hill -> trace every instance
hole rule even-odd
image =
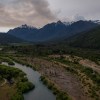
[[[100,26],[97,27],[87,32],[84,32],[73,36],[67,40],[64,40],[68,42],[67,43],[71,46],[85,48],[91,48],[98,49],[99,48],[100,50]]]
[[[9,34],[5,33],[0,33],[0,44],[4,44],[13,43],[18,43],[25,42],[23,40]]]

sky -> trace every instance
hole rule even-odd
[[[100,0],[0,0],[0,30],[1,32],[5,32],[9,30],[11,28],[18,27],[16,26],[21,26],[23,24],[27,24],[36,27],[41,27],[48,23],[49,23],[60,20],[63,21],[69,21],[86,20],[100,20]]]

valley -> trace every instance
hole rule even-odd
[[[70,55],[70,52],[64,53],[64,48],[62,53],[59,45],[59,50],[58,50],[56,45],[52,50],[52,45],[49,45],[49,47],[44,45],[21,45],[17,46],[13,45],[14,46],[7,46],[3,47],[0,54],[2,59],[4,59],[1,61],[5,61],[9,62],[14,61],[23,65],[25,65],[37,71],[41,74],[41,80],[52,92],[56,97],[56,100],[80,100],[78,99],[85,100],[83,99],[90,100],[99,100],[100,96],[99,94],[100,92],[100,84],[99,86],[100,78],[100,71],[99,58],[95,58],[96,53],[98,54],[100,52],[95,52],[93,51],[92,53],[94,53],[93,59],[89,59],[89,57],[91,53],[91,51],[90,50],[90,54],[89,54],[89,50],[86,57],[84,57],[84,53],[79,56],[80,55],[76,53],[78,52],[72,53]],[[70,49],[70,50],[73,48],[67,48],[67,50]],[[11,60],[7,60],[8,58],[13,60]],[[75,51],[74,48],[73,50]],[[54,51],[57,50],[59,51]]]
[[[99,35],[100,31],[100,25],[97,23],[92,22],[94,21],[85,21],[79,20],[81,21],[74,22],[66,26],[63,22],[60,21],[48,24],[43,27],[39,29],[37,29],[34,27],[30,27],[26,25],[22,25],[21,27],[18,27],[8,31],[7,33],[0,33],[0,100],[40,100],[39,98],[41,97],[41,100],[99,100],[100,98],[100,43],[99,39],[100,39]],[[63,34],[60,36],[61,32]],[[79,28],[80,25],[80,30]]]

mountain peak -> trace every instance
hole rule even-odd
[[[59,20],[58,22],[57,20],[57,24],[64,24]]]
[[[25,28],[30,27],[26,24],[25,24],[20,27]]]
[[[46,41],[52,39],[50,40],[61,38],[67,38],[78,33],[79,33],[90,30],[91,29],[99,25],[97,24],[92,22],[92,23],[89,21],[79,21],[71,23],[71,26],[70,23],[65,23],[64,25],[64,22],[58,21],[59,22],[54,22],[46,25],[43,27],[39,29],[37,29],[33,27],[31,27],[25,24],[26,25],[22,25],[22,26],[9,31],[8,33],[24,40],[29,41],[34,41],[32,42],[36,41],[34,42],[39,41]]]
[[[21,24],[20,28],[24,28],[33,29],[38,29],[32,26],[30,26],[26,24],[22,25]]]
[[[63,25],[64,23],[67,27],[68,26],[74,23],[74,21],[70,22],[63,22]]]

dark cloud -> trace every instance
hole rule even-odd
[[[49,3],[45,0],[0,0],[0,26],[5,27],[10,27],[17,26],[22,24],[26,24],[25,23],[30,25],[39,26],[43,25],[49,22],[56,20],[57,18],[52,12],[49,7]]]

